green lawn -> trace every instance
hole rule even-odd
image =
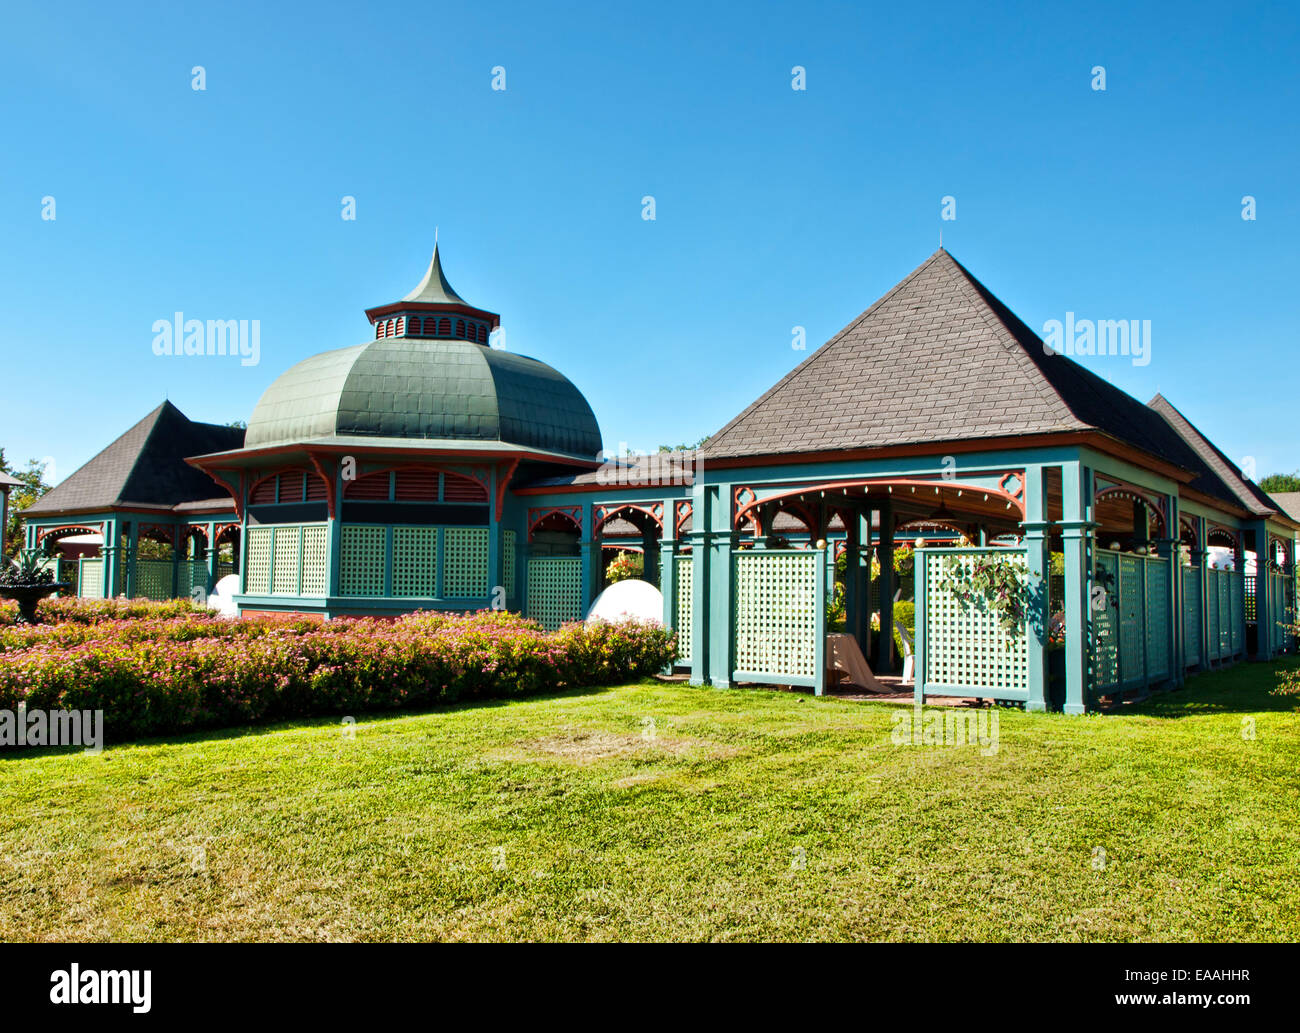
[[[754,690],[716,690],[652,683],[557,697],[360,720],[351,739],[335,720],[111,748],[100,755],[8,755],[0,760],[0,939],[152,940],[545,939],[1048,939],[1300,939],[1300,717],[1290,700],[1268,695],[1277,666],[1249,665],[1194,680],[1188,688],[1126,715],[1079,718],[1001,711],[997,754],[984,757],[978,747],[896,746],[890,740],[892,707]],[[1254,719],[1254,740],[1242,736],[1247,717]]]

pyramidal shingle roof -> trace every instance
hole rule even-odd
[[[1193,450],[1200,462],[1193,470],[1198,475],[1191,483],[1191,487],[1241,506],[1257,516],[1262,516],[1285,511],[1276,501],[1256,485],[1176,408],[1158,392],[1149,404],[1152,409],[1159,413]]]
[[[174,404],[167,400],[25,510],[24,516],[38,516],[139,505],[171,507],[179,503],[214,498],[220,491],[207,475],[185,463],[185,457],[241,447],[244,429],[190,421]]]
[[[1195,458],[1189,447],[1160,415],[1068,357],[1047,353],[1041,339],[942,248],[718,432],[702,449],[704,460],[806,452],[818,452],[1095,429],[1184,468]]]

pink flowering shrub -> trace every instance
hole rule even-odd
[[[109,735],[118,739],[305,716],[431,705],[469,699],[523,696],[581,686],[616,683],[656,672],[676,659],[676,636],[655,623],[573,624],[551,634],[516,614],[489,611],[467,614],[421,612],[394,619],[372,618],[253,617],[235,621],[164,609],[125,619],[74,620],[32,627],[0,627],[0,709],[14,709],[20,701],[35,709],[103,709]]]

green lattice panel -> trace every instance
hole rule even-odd
[[[1201,636],[1201,599],[1200,592],[1202,572],[1199,568],[1184,568],[1183,593],[1184,659],[1186,666],[1192,666],[1200,663]]]
[[[816,677],[816,581],[821,550],[813,550],[800,554],[746,550],[733,556],[735,584],[735,670],[749,674],[811,678]]]
[[[160,601],[170,600],[173,596],[173,563],[169,560],[153,560],[137,558],[134,583],[134,597]]]
[[[444,529],[444,558],[443,593],[445,598],[477,598],[489,595],[488,574],[489,533],[487,528],[471,528],[449,527]]]
[[[238,573],[236,565],[232,562],[218,562],[216,566],[216,577],[218,581],[227,576]]]
[[[195,588],[207,589],[208,568],[205,561],[197,560],[182,561],[177,567],[177,598],[191,597]]]
[[[516,532],[512,530],[506,530],[503,536],[502,575],[507,598],[514,599],[516,591]]]
[[[1211,569],[1206,571],[1207,584],[1206,589],[1207,653],[1210,660],[1217,660],[1223,655],[1220,646],[1219,621],[1219,597],[1218,584],[1221,575],[1219,571]]]
[[[303,526],[302,537],[301,570],[301,583],[300,594],[304,596],[322,597],[328,594],[329,565],[329,531],[326,525]]]
[[[301,528],[297,526],[282,526],[276,528],[273,542],[272,595],[298,596],[299,591]]]
[[[579,557],[537,557],[528,560],[527,601],[527,616],[540,622],[545,629],[554,630],[566,621],[578,620],[581,616],[581,570]]]
[[[1288,637],[1286,623],[1290,618],[1288,612],[1290,606],[1287,579],[1286,574],[1270,571],[1268,575],[1270,584],[1270,603],[1272,607],[1269,617],[1271,628],[1271,641],[1274,652],[1285,649],[1288,643]]]
[[[675,629],[678,637],[679,663],[686,664],[691,663],[693,615],[693,581],[694,563],[692,555],[687,554],[675,557],[676,569]]]
[[[1232,653],[1238,653],[1244,649],[1245,626],[1243,605],[1244,575],[1238,572],[1233,572],[1228,575],[1230,586],[1229,592],[1230,602],[1229,631],[1229,647]]]
[[[93,599],[103,598],[103,560],[99,558],[88,558],[80,561],[79,589],[78,593],[81,597]]]
[[[1095,683],[1097,691],[1103,692],[1116,684],[1119,676],[1118,659],[1119,654],[1118,635],[1118,597],[1117,590],[1118,556],[1113,552],[1097,550],[1095,554],[1095,568],[1094,585],[1104,589],[1104,595],[1095,596],[1102,604],[1100,608],[1095,607],[1092,614],[1095,639]]]
[[[386,531],[384,527],[350,525],[342,527],[340,567],[340,591],[343,596],[383,596],[385,592],[386,544]]]
[[[1024,696],[1028,690],[1028,654],[1026,633],[1009,634],[1002,626],[996,615],[983,606],[967,604],[941,586],[948,577],[961,577],[974,561],[988,555],[1010,560],[1025,568],[1025,554],[1003,549],[989,551],[964,549],[962,554],[928,554],[925,558],[925,688],[983,689],[991,696]]]
[[[253,527],[248,529],[246,537],[245,582],[245,593],[255,595],[268,595],[270,591],[272,529],[268,527]]]
[[[1130,685],[1144,682],[1146,673],[1145,634],[1146,617],[1144,561],[1135,556],[1122,555],[1119,560],[1119,667],[1121,684]]]
[[[1145,627],[1147,670],[1147,677],[1163,679],[1169,676],[1169,643],[1171,639],[1171,630],[1169,620],[1169,559],[1149,559],[1144,561],[1146,582],[1145,601]]]
[[[434,527],[398,527],[393,530],[393,550],[392,595],[400,597],[432,598],[437,597],[438,529]]]

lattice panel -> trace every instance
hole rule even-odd
[[[328,594],[329,574],[329,530],[326,525],[304,526],[302,533],[301,580],[300,594],[304,596],[322,597]]]
[[[502,575],[507,597],[513,599],[516,593],[516,532],[512,530],[506,530],[503,535]]]
[[[271,553],[272,527],[251,527],[247,532],[245,570],[245,590],[246,594],[265,595],[270,593]]]
[[[563,622],[581,619],[581,570],[579,557],[535,557],[528,560],[527,616],[538,621],[548,630],[556,630]]]
[[[207,562],[197,560],[191,560],[180,563],[177,570],[178,582],[176,592],[177,597],[190,597],[196,587],[206,589],[208,576]]]
[[[80,560],[80,570],[78,594],[83,598],[98,599],[103,597],[103,558],[89,558]]]
[[[1218,660],[1222,655],[1219,627],[1219,595],[1218,586],[1221,573],[1215,570],[1207,570],[1206,612],[1207,616],[1207,653],[1210,660]]]
[[[1234,653],[1244,650],[1245,630],[1243,603],[1243,591],[1244,583],[1242,574],[1238,572],[1233,572],[1227,575],[1230,585],[1229,649]]]
[[[384,527],[348,525],[342,527],[340,567],[340,591],[342,595],[355,596],[383,596],[385,592],[386,540],[387,535]]]
[[[273,549],[272,582],[272,594],[296,596],[299,591],[301,528],[297,526],[282,526],[275,529]]]
[[[982,606],[965,604],[941,586],[946,578],[957,576],[976,558],[983,558],[982,554],[973,550],[963,550],[963,555],[929,554],[925,556],[925,685],[983,689],[991,696],[1007,693],[1018,695],[1028,692],[1028,658],[1027,637],[1024,632],[1012,635],[1003,629],[996,615]],[[1025,566],[1025,554],[999,548],[993,554]]]
[[[767,676],[816,677],[816,582],[822,551],[812,550],[800,555],[748,550],[733,557],[735,584],[735,670]]]
[[[1183,589],[1184,662],[1186,666],[1192,666],[1200,663],[1201,635],[1201,597],[1200,593],[1202,572],[1199,568],[1184,568]]]
[[[438,543],[438,529],[433,527],[398,527],[393,530],[393,550],[392,595],[400,597],[433,598],[437,596]]]
[[[1169,644],[1171,637],[1169,618],[1169,559],[1150,559],[1145,561],[1146,590],[1145,595],[1145,637],[1148,677],[1161,679],[1169,676]]]
[[[1116,554],[1099,550],[1095,554],[1095,573],[1094,584],[1105,589],[1104,607],[1093,611],[1093,623],[1095,638],[1095,682],[1097,691],[1104,691],[1117,683],[1119,677],[1118,602],[1118,558]]]
[[[1273,649],[1277,651],[1285,649],[1289,643],[1288,624],[1293,619],[1289,611],[1293,605],[1290,599],[1289,580],[1284,573],[1270,571],[1268,576],[1270,581],[1270,601],[1272,608],[1269,616]]]
[[[173,596],[173,565],[171,560],[154,560],[137,558],[134,582],[134,597],[159,601],[170,600]]]
[[[680,656],[678,663],[691,663],[693,616],[693,582],[694,564],[692,554],[675,556],[676,572],[675,628],[677,633]]]
[[[1121,683],[1127,684],[1143,681],[1145,673],[1145,584],[1143,560],[1131,555],[1122,555],[1119,559],[1120,596],[1119,601],[1119,662]]]
[[[447,527],[444,533],[444,559],[443,592],[445,598],[474,598],[485,597],[489,594],[488,571],[489,532],[487,528]]]

